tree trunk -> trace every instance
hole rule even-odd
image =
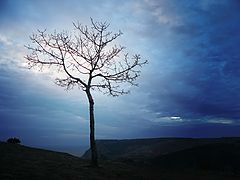
[[[94,101],[90,92],[90,90],[88,90],[86,91],[89,103],[89,109],[90,125],[90,140],[91,156],[91,162],[92,166],[96,167],[98,166],[98,162],[97,149],[95,139],[95,130],[94,113]]]

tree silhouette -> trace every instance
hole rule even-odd
[[[113,41],[123,34],[121,31],[114,33],[108,30],[109,24],[105,22],[98,22],[91,20],[91,26],[85,26],[79,23],[73,23],[74,29],[74,35],[64,31],[59,33],[55,32],[51,34],[46,33],[46,30],[42,31],[38,30],[38,32],[30,37],[33,44],[25,47],[32,52],[25,57],[28,63],[29,68],[37,67],[41,69],[44,68],[50,68],[59,73],[59,77],[54,80],[57,85],[71,89],[75,86],[77,86],[85,92],[88,99],[89,105],[90,129],[91,162],[93,166],[98,166],[97,150],[95,140],[94,115],[94,100],[91,91],[94,90],[99,90],[105,94],[116,96],[129,93],[130,92],[119,85],[127,83],[136,86],[135,81],[141,72],[140,69],[148,61],[141,61],[141,57],[137,54],[131,57],[122,51],[126,48],[120,45],[113,44]]]
[[[16,144],[20,144],[21,142],[18,138],[14,137],[7,139],[8,144],[9,143]]]

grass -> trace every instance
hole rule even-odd
[[[70,155],[66,153],[62,153],[51,151],[39,149],[26,147],[21,145],[10,144],[6,143],[0,143],[0,180],[9,180],[13,179],[20,180],[26,180],[30,179],[37,180],[55,180],[53,179],[60,180],[76,180],[78,179],[89,180],[120,179],[142,179],[138,175],[132,174],[132,172],[127,165],[120,163],[113,163],[105,162],[101,163],[100,168],[93,168],[89,166],[90,162],[74,156]]]
[[[3,180],[170,180],[181,179],[188,180],[193,179],[198,180],[202,179],[206,180],[208,179],[215,180],[238,180],[239,176],[229,173],[211,171],[192,169],[180,169],[182,170],[175,169],[173,170],[151,166],[133,165],[117,161],[100,161],[100,168],[93,168],[89,166],[90,162],[86,160],[64,153],[32,148],[24,146],[5,143],[0,142],[0,179]]]

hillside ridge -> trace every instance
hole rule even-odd
[[[156,138],[134,139],[114,140],[110,139],[104,140],[98,140],[96,141],[98,149],[99,157],[102,159],[110,159],[112,160],[122,158],[135,158],[137,157],[152,158],[171,153],[190,148],[208,144],[217,143],[231,143],[240,142],[240,137],[232,137],[210,138],[177,138]],[[82,158],[86,159],[90,159],[90,148],[83,154]]]
[[[161,179],[176,180],[182,177],[186,180],[218,179],[219,180],[238,180],[240,175],[240,150],[239,139],[233,139],[229,138],[226,143],[220,142],[198,146],[158,156],[140,156],[123,157],[110,160],[106,160],[100,159],[100,168],[93,168],[89,166],[90,161],[64,153],[29,147],[21,145],[0,142],[0,180],[50,180],[54,179],[61,180],[76,180],[80,179],[85,180],[141,180],[146,179],[157,180]],[[114,142],[117,148],[122,146],[121,143]],[[173,143],[177,139],[173,140],[165,139],[165,141]],[[169,145],[168,143],[164,145]]]

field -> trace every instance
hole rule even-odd
[[[89,160],[73,156],[69,154],[27,147],[25,146],[0,142],[0,180],[31,180],[29,179],[39,180],[49,179],[54,180],[78,180],[102,180],[106,179],[113,180],[165,180],[183,179],[188,180],[192,179],[231,180],[236,180],[240,178],[239,168],[240,158],[240,147],[238,142],[232,140],[228,143],[224,142],[212,143],[193,147],[185,149],[159,156],[151,157],[133,157],[117,158],[115,153],[114,158],[110,159],[100,159],[100,168],[94,168],[89,166]]]

